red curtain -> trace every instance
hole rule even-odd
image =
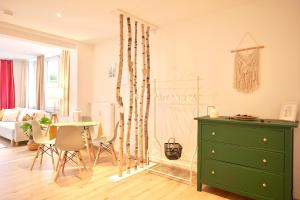
[[[14,108],[15,106],[15,90],[14,85],[13,66],[13,61],[11,60],[0,60],[0,109],[5,108]]]

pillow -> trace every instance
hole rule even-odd
[[[0,110],[0,120],[1,122],[4,114],[4,110]]]
[[[31,109],[26,109],[28,108],[24,109],[20,112],[20,113],[17,119],[17,121],[21,121],[19,122],[23,121],[23,118],[27,115],[28,115],[32,118],[36,119],[37,120],[41,119],[43,116],[44,118],[45,112],[41,110]]]
[[[30,115],[26,110],[27,109],[22,109],[24,110],[21,110],[18,116],[17,121],[22,122],[20,121],[24,121],[23,118],[24,120],[24,116],[25,118],[27,114]]]
[[[22,121],[27,121],[31,120],[31,116],[27,114],[24,116],[23,115]]]
[[[15,109],[5,109],[4,114],[2,120],[3,121],[16,121],[20,111]]]
[[[37,120],[39,120],[44,117],[45,117],[45,112],[38,110],[38,111],[32,114],[32,117]]]

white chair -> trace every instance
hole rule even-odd
[[[82,133],[81,135],[82,130],[78,127],[74,126],[61,126],[63,127],[59,127],[56,140],[56,147],[60,150],[58,163],[57,166],[57,173],[55,177],[55,181],[56,181],[59,175],[61,169],[62,169],[62,173],[64,173],[65,164],[69,161],[77,164],[79,170],[81,173],[80,162],[83,164],[84,168],[86,168],[81,155],[80,150],[82,150],[85,148],[85,144],[82,138]],[[72,158],[77,157],[77,162]]]
[[[34,142],[39,145],[36,155],[34,159],[31,167],[30,170],[32,170],[34,166],[36,160],[39,156],[39,153],[41,157],[40,160],[40,165],[42,164],[43,156],[45,153],[50,156],[51,156],[52,160],[53,170],[55,170],[55,166],[54,161],[53,152],[57,153],[55,146],[55,139],[51,139],[51,141],[45,132],[41,130],[41,125],[36,121],[34,120],[31,122],[32,126],[32,133]],[[50,150],[50,155],[49,153]]]
[[[117,160],[116,154],[114,148],[114,141],[116,140],[118,131],[119,122],[117,122],[115,127],[113,137],[109,139],[107,137],[103,136],[99,137],[92,142],[94,144],[92,145],[98,146],[98,151],[97,149],[96,157],[94,162],[94,166],[96,165],[98,160],[101,153],[105,151],[109,152],[112,156],[113,160],[113,164],[116,164],[116,160]]]

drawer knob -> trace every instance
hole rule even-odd
[[[265,159],[262,159],[263,164],[264,163],[267,163],[267,159],[263,158]]]
[[[212,169],[211,174],[214,175],[215,173],[214,169],[213,171]]]
[[[215,136],[217,134],[214,132],[212,132],[212,135]]]
[[[268,184],[264,183],[263,182],[262,187],[266,188],[268,186],[266,185]]]
[[[215,154],[215,150],[212,150],[211,153],[214,154]]]
[[[267,142],[269,140],[267,138],[263,138],[263,142]]]

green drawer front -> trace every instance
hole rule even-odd
[[[202,133],[202,139],[221,142],[226,143],[239,145],[247,147],[252,147],[265,149],[277,151],[284,151],[284,133],[282,129],[272,129],[264,127],[234,126],[222,124],[211,124],[213,125],[204,124],[201,129]]]
[[[270,171],[276,173],[284,173],[284,157],[283,153],[271,152],[260,150],[245,148],[234,145],[227,144],[215,142],[203,141],[203,157],[204,159],[208,158],[216,160],[223,161],[256,168]]]
[[[260,200],[261,199],[269,199],[276,200],[283,199],[283,176],[273,174],[254,169],[249,168],[236,165],[229,164],[217,161],[209,160],[203,160],[202,175],[202,183],[207,184],[211,186],[217,185],[221,185],[225,187],[230,188],[231,192],[253,194],[253,196],[261,196]]]

